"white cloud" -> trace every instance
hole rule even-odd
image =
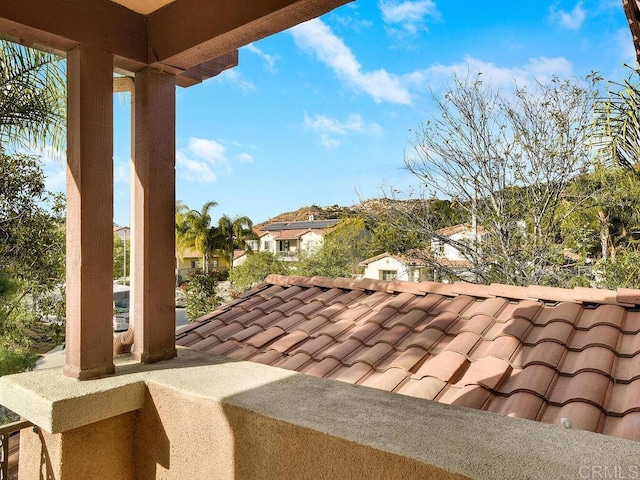
[[[254,159],[253,156],[245,152],[243,152],[236,157],[236,160],[241,163],[254,163]]]
[[[212,80],[223,83],[228,83],[238,88],[246,93],[254,93],[257,89],[254,83],[244,78],[237,68],[232,68],[224,71]]]
[[[344,121],[322,115],[317,115],[313,118],[309,117],[306,113],[303,124],[304,128],[319,134],[321,143],[327,148],[331,149],[336,147],[343,143],[349,135],[356,133],[363,134],[380,134],[383,130],[381,126],[375,122],[366,123],[359,114],[352,114]]]
[[[554,75],[563,78],[574,76],[573,67],[570,61],[563,57],[549,58],[545,57],[531,58],[525,65],[513,67],[501,67],[492,62],[488,62],[468,56],[461,62],[449,65],[435,65],[423,70],[419,70],[407,75],[403,79],[406,84],[416,88],[430,88],[437,91],[447,87],[454,76],[461,78],[482,73],[484,81],[491,83],[494,87],[511,88],[516,84],[520,87],[526,87],[537,81],[543,83],[548,82]]]
[[[212,183],[217,181],[217,173],[227,173],[231,171],[226,154],[226,148],[221,144],[212,140],[191,137],[189,140],[187,148],[177,150],[176,155],[176,163],[178,175],[188,180],[200,183]]]
[[[267,54],[262,50],[255,46],[253,42],[243,47],[252,53],[262,58],[265,62],[269,71],[273,73],[277,72],[277,69],[275,68],[275,64],[277,57]]]
[[[399,24],[405,30],[411,33],[415,33],[419,29],[424,28],[423,24],[427,16],[434,18],[439,18],[439,13],[433,0],[420,0],[416,1],[406,0],[380,0],[379,5],[385,23],[394,25]]]
[[[586,12],[583,8],[583,2],[579,1],[572,11],[568,12],[564,10],[558,10],[554,7],[551,7],[550,12],[550,17],[553,22],[557,23],[564,28],[572,30],[578,30],[582,25],[586,17]]]
[[[313,52],[319,60],[332,69],[338,78],[355,90],[364,92],[371,96],[376,103],[385,102],[400,104],[411,104],[411,96],[408,90],[402,85],[399,77],[382,69],[371,71],[362,71],[362,66],[351,51],[340,38],[336,36],[328,26],[319,19],[314,19],[291,29],[296,45],[301,49]]]

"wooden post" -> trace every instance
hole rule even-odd
[[[66,335],[66,363],[63,370],[65,375],[79,379],[93,378],[114,372],[112,349],[113,339],[112,323],[113,307],[113,104],[112,86],[113,59],[111,54],[80,44],[68,52],[67,63],[68,111],[67,139],[67,219],[66,282],[67,304]]]
[[[135,74],[135,153],[133,161],[132,256],[131,260],[133,309],[131,316],[134,328],[134,359],[147,364],[175,357],[175,307],[174,303],[175,233],[175,76],[148,67]]]

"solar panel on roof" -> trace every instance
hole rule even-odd
[[[301,221],[293,222],[277,222],[269,224],[262,228],[262,230],[279,231],[285,230],[304,229],[319,229],[331,227],[337,225],[338,221],[337,219],[331,219],[329,220]]]

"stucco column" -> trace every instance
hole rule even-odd
[[[80,379],[89,379],[114,372],[112,349],[113,279],[113,100],[112,88],[113,59],[111,54],[80,44],[67,53],[67,158],[66,281],[67,309],[66,328],[66,363],[63,370],[65,375]]]
[[[135,152],[133,162],[132,189],[132,292],[133,306],[131,315],[134,331],[134,358],[144,363],[151,363],[176,356],[175,341],[175,307],[174,302],[175,274],[175,76],[148,67],[135,74]]]

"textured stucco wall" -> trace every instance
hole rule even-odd
[[[249,362],[239,362],[181,349],[178,359],[151,365],[132,364],[125,357],[118,359],[116,375],[93,381],[78,382],[62,376],[61,368],[0,377],[0,402],[41,427],[40,434],[25,430],[22,437],[20,480],[103,479],[123,480],[172,479],[345,479],[554,478],[588,478],[605,468],[630,478],[640,470],[638,443],[598,434],[528,421],[317,378]]]
[[[345,479],[463,479],[469,477],[450,473],[415,460],[354,443],[317,431],[267,417],[242,407],[208,401],[202,397],[185,395],[173,389],[150,384],[147,400],[140,416],[137,441],[137,470],[139,479],[186,480],[221,480],[324,479],[328,480]]]
[[[21,434],[19,473],[19,480],[43,479],[54,480],[135,480],[135,452],[134,443],[137,413],[132,412],[58,434],[51,434],[42,430],[24,429]]]

